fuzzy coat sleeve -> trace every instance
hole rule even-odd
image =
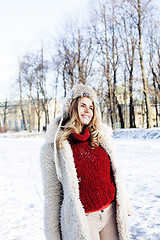
[[[60,230],[59,231],[60,222],[59,224],[60,219],[59,215],[60,213],[61,195],[61,185],[57,178],[56,173],[54,161],[54,155],[52,143],[46,143],[41,149],[40,160],[42,175],[43,186],[44,196],[44,229],[46,237],[47,240],[59,240],[61,239]]]

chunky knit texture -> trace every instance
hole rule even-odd
[[[72,133],[70,137],[70,143],[73,153],[77,175],[79,181],[79,185],[80,199],[83,206],[86,212],[90,212],[95,211],[100,209],[113,201],[115,197],[115,187],[114,183],[110,164],[110,160],[108,154],[99,146],[94,149],[89,145],[89,140],[90,134],[88,128],[86,128],[82,134]]]

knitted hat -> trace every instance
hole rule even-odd
[[[81,97],[88,97],[93,101],[98,114],[99,120],[101,119],[101,116],[98,104],[97,96],[95,90],[92,88],[82,84],[77,84],[68,92],[66,97],[65,100],[63,107],[63,118],[65,119],[69,116],[69,112],[71,105],[72,101],[76,98]]]

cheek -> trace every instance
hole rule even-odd
[[[82,112],[83,114],[83,110],[80,106],[78,109],[78,114],[79,120],[81,117]]]
[[[93,111],[91,111],[91,112],[90,115],[91,113],[91,118],[93,118]]]
[[[78,110],[78,115],[80,116],[83,112],[83,110],[80,106]]]

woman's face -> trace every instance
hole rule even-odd
[[[78,106],[78,113],[80,121],[82,125],[82,126],[87,125],[89,124],[93,116],[93,103],[91,99],[87,97],[83,97],[79,99]]]

